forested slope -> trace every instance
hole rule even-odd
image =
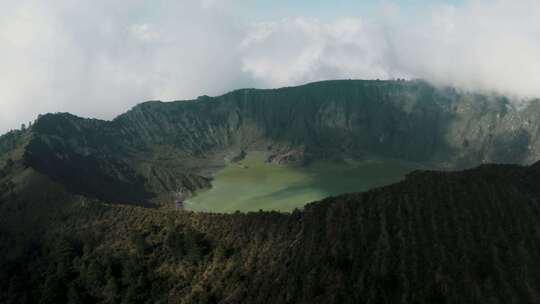
[[[314,160],[329,159],[339,160],[346,159],[360,160],[376,158],[387,158],[416,163],[429,168],[465,168],[488,162],[530,164],[540,158],[540,102],[532,99],[525,108],[518,108],[506,97],[461,92],[451,88],[436,88],[423,81],[377,81],[345,80],[320,82],[297,87],[268,90],[242,89],[216,97],[202,96],[195,100],[168,102],[153,101],[140,104],[111,121],[81,118],[65,113],[42,115],[28,131],[23,150],[26,164],[69,187],[72,191],[113,202],[147,205],[162,205],[174,200],[175,193],[181,188],[194,190],[210,186],[210,173],[224,164],[224,159],[255,150],[267,152],[271,162],[303,164]],[[0,151],[14,141],[12,135],[0,140]]]
[[[401,183],[366,192],[329,198],[288,215],[270,212],[218,215],[106,204],[58,190],[56,196],[49,196],[56,202],[62,197],[63,205],[56,204],[54,212],[44,213],[21,229],[2,229],[0,302],[10,303],[173,303],[537,303],[540,290],[540,262],[536,257],[540,252],[540,191],[537,185],[540,180],[540,166],[485,165],[478,168],[461,172],[413,172]],[[20,227],[12,221],[21,219],[21,210],[16,207],[24,201],[24,195],[16,192],[10,201],[2,203],[2,224],[13,223],[4,227]],[[47,203],[47,200],[27,202],[26,208]]]
[[[422,81],[331,81],[274,90],[241,89],[218,97],[203,97],[189,101],[142,103],[111,121],[80,118],[66,113],[42,115],[31,127],[0,136],[0,303],[540,303],[540,205],[540,164],[531,165],[540,155],[540,107],[534,99],[523,108],[515,108],[508,98],[460,92],[449,88],[436,88]],[[390,158],[417,163],[429,168],[465,168],[487,162],[512,163],[525,165],[486,165],[458,172],[416,171],[397,184],[365,192],[331,197],[289,214],[271,212],[223,214],[194,213],[169,209],[180,187],[193,190],[210,186],[209,173],[223,164],[225,158],[233,158],[253,150],[266,151],[269,161],[304,163],[312,160]]]

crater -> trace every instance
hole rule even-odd
[[[316,161],[304,166],[285,164],[278,164],[269,162],[262,152],[251,152],[241,161],[228,163],[225,168],[215,173],[211,188],[202,190],[196,191],[193,197],[185,201],[184,208],[194,211],[199,211],[225,213],[240,211],[245,212],[263,210],[272,210],[284,212],[289,212],[297,208],[302,208],[307,203],[343,193],[362,191],[400,181],[407,173],[419,167],[409,163],[393,160],[335,161]]]

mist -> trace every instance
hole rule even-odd
[[[360,11],[350,12],[350,16],[327,19],[309,15],[287,16],[273,20],[254,20],[241,8],[243,0],[213,1],[104,1],[60,0],[47,4],[37,0],[13,1],[0,0],[0,133],[19,126],[46,112],[70,112],[83,116],[110,119],[141,101],[189,99],[205,94],[217,95],[242,87],[280,87],[327,79],[359,78],[363,79],[422,78],[438,85],[448,85],[467,90],[498,93],[527,98],[540,97],[540,3],[532,0],[514,1],[466,1],[460,4],[436,4],[414,12],[388,1],[381,2],[377,13],[367,16]]]

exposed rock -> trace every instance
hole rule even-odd
[[[300,86],[273,90],[243,89],[217,97],[202,97],[196,100],[163,103],[158,101],[142,103],[111,121],[79,118],[65,113],[44,115],[25,132],[28,143],[0,138],[0,150],[9,147],[9,141],[23,148],[27,164],[82,193],[98,195],[103,199],[116,202],[141,201],[151,202],[158,194],[173,191],[180,185],[193,189],[210,186],[206,177],[210,168],[223,166],[223,151],[267,151],[272,162],[301,164],[311,160],[324,159],[342,159],[391,158],[420,164],[433,168],[463,168],[489,162],[529,164],[540,158],[540,102],[534,99],[524,109],[517,109],[504,97],[459,92],[449,88],[436,88],[422,81],[327,81]]]
[[[461,172],[416,171],[399,183],[363,193],[341,195],[307,205],[304,210],[286,214],[271,212],[212,214],[105,204],[66,193],[47,177],[32,170],[23,175],[15,190],[0,190],[0,302],[9,303],[8,299],[25,299],[27,304],[44,302],[50,290],[60,299],[53,303],[66,303],[61,298],[74,282],[82,296],[98,303],[106,303],[110,290],[109,280],[120,281],[114,295],[117,302],[130,302],[130,290],[136,289],[138,297],[153,303],[206,303],[210,297],[213,303],[426,303],[538,303],[540,259],[536,258],[540,253],[540,164],[528,167],[509,165],[487,165]],[[3,191],[16,198],[1,201]]]
[[[241,150],[241,152],[237,155],[231,158],[231,162],[234,163],[240,162],[241,161],[247,156],[247,152],[245,150]]]
[[[224,151],[268,151],[278,163],[303,162],[307,159],[357,159],[374,155],[421,163],[429,167],[460,167],[492,161],[528,164],[540,157],[540,102],[533,101],[521,111],[511,106],[507,99],[435,88],[423,82],[361,81],[332,81],[276,90],[240,90],[215,98],[205,96],[193,101],[144,103],[110,122],[79,118],[69,114],[45,114],[30,128],[0,137],[0,271],[0,303],[125,302],[192,303],[538,303],[540,291],[540,184],[540,162],[528,167],[513,165],[486,165],[460,172],[415,171],[398,183],[366,192],[342,195],[315,202],[290,214],[271,212],[223,214],[194,213],[110,203],[149,205],[156,201],[179,202],[178,189],[194,190],[210,186],[210,179],[201,173],[222,165]]]
[[[267,160],[268,162],[281,165],[286,164],[303,165],[306,163],[305,154],[304,155],[305,150],[302,146],[298,148],[292,149],[287,151],[270,155]]]

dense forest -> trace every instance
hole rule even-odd
[[[319,82],[296,87],[267,90],[243,89],[215,97],[203,96],[194,100],[167,102],[151,101],[140,104],[110,121],[80,118],[67,113],[43,114],[32,126],[24,153],[27,164],[67,186],[71,191],[113,202],[143,205],[163,205],[180,186],[193,190],[210,187],[209,173],[224,165],[224,158],[233,158],[243,152],[263,151],[269,155],[269,160],[281,163],[293,162],[303,164],[319,160],[359,160],[384,158],[417,163],[429,168],[469,168],[486,162],[530,164],[540,159],[540,100],[531,100],[524,108],[516,108],[508,97],[462,92],[452,88],[438,88],[422,81],[374,81],[348,80]]]
[[[454,303],[540,303],[540,163],[533,164],[540,154],[539,102],[531,101],[525,109],[515,109],[506,98],[459,92],[449,88],[436,88],[420,81],[332,81],[276,90],[239,90],[215,98],[205,96],[189,101],[144,103],[111,121],[84,119],[65,113],[43,115],[30,127],[0,136],[0,303]],[[194,190],[211,186],[210,173],[222,167],[224,160],[256,149],[268,151],[270,161],[287,162],[288,157],[301,165],[309,160],[384,157],[421,163],[427,170],[412,172],[399,183],[361,193],[346,194],[311,203],[291,213],[265,212],[223,214],[195,213],[173,208],[179,186]],[[472,168],[460,171],[435,171],[441,169]],[[482,164],[487,162],[515,164]]]
[[[308,205],[304,210],[286,214],[271,212],[220,215],[109,204],[68,193],[59,187],[56,193],[33,193],[38,199],[26,201],[28,194],[13,192],[9,200],[1,203],[2,213],[0,302],[5,303],[537,303],[540,290],[539,260],[535,258],[540,252],[539,190],[540,166],[487,165],[461,172],[414,172],[403,182],[364,193],[343,195]],[[46,179],[35,175],[32,179]]]

